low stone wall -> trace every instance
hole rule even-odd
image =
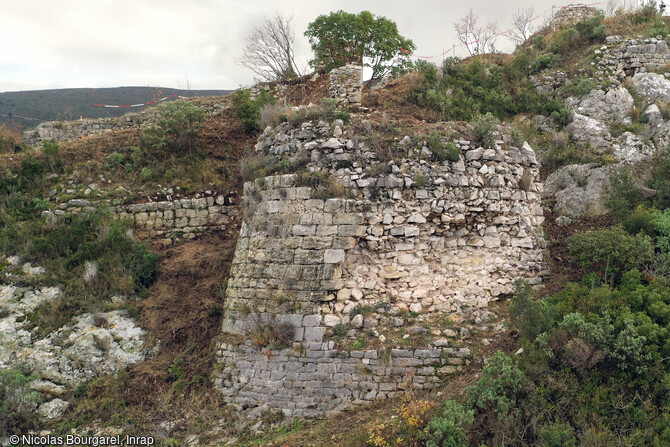
[[[291,347],[278,350],[260,349],[249,342],[242,344],[222,342],[217,345],[217,357],[222,366],[215,378],[215,385],[226,400],[243,408],[255,408],[256,412],[267,410],[282,411],[287,417],[313,417],[342,410],[352,405],[369,403],[377,399],[392,397],[409,387],[418,389],[435,384],[447,375],[460,370],[468,361],[470,349],[448,347],[449,342],[442,338],[425,349],[339,350],[334,341],[324,341],[325,328],[320,315],[289,314],[285,315],[248,314],[223,328],[228,332],[247,333],[257,325],[286,323],[294,330],[294,342]]]
[[[236,229],[240,214],[239,207],[230,197],[220,195],[215,196],[170,200],[124,205],[112,205],[109,201],[95,202],[83,199],[72,199],[60,205],[53,213],[58,216],[62,215],[93,211],[97,209],[104,209],[110,212],[117,218],[129,220],[148,237],[161,237],[167,244],[179,239],[193,239],[198,234],[209,231],[230,231]]]
[[[329,90],[331,98],[337,99],[338,103],[345,106],[360,105],[362,100],[363,74],[363,70],[362,66],[356,65],[348,65],[331,70],[330,75],[330,86]]]
[[[621,80],[627,77],[631,77],[637,73],[658,69],[670,64],[670,52],[667,40],[652,38],[622,39],[617,36],[609,36],[607,40],[608,45],[596,51],[598,66],[601,75],[609,75]]]
[[[78,139],[95,134],[130,128],[138,127],[142,121],[140,115],[132,113],[121,117],[94,119],[88,119],[76,121],[55,121],[40,123],[36,129],[24,132],[24,142],[30,145],[37,146],[41,145],[42,140],[52,140],[60,142],[74,139]]]

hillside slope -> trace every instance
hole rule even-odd
[[[311,446],[606,446],[670,446],[670,196],[668,40],[655,37],[668,25],[655,13],[644,10],[604,20],[596,15],[537,34],[512,55],[484,55],[463,61],[449,60],[440,68],[420,63],[417,71],[364,94],[362,104],[349,110],[329,99],[327,74],[274,93],[291,105],[249,93],[172,102],[151,110],[119,131],[99,129],[82,139],[46,143],[39,149],[19,145],[0,149],[0,410],[0,444],[9,445],[9,435],[26,433],[152,436],[158,445]],[[281,406],[300,400],[281,394],[286,382],[299,382],[315,396],[332,399],[350,385],[358,398],[340,414],[312,419],[290,418]],[[530,255],[501,240],[544,245],[539,233],[546,235],[546,272],[515,284],[486,259],[493,246],[514,265],[522,265]],[[458,290],[470,274],[456,272],[445,279],[415,280],[427,271],[422,261],[446,272],[454,265],[476,265],[485,277],[474,277],[467,298]],[[304,321],[300,305],[328,325],[274,326],[265,311]],[[223,332],[225,316],[258,317],[246,333]],[[318,278],[348,281],[345,288],[326,285],[309,294],[289,294]],[[351,266],[339,262],[351,248],[369,251]],[[230,395],[252,383],[246,401],[226,406]],[[506,285],[480,304],[488,280]],[[405,260],[389,266],[375,265],[378,254]],[[235,349],[240,357],[225,364],[220,352]],[[532,220],[523,208],[528,199],[538,204]],[[427,376],[436,380],[432,389],[420,390]],[[394,284],[403,283],[403,296],[394,296]],[[230,272],[248,280],[230,284]],[[307,328],[318,341],[302,340]]]
[[[20,123],[24,128],[31,128],[44,121],[65,120],[74,120],[80,117],[91,118],[119,117],[128,112],[128,108],[111,108],[97,107],[92,104],[124,105],[141,104],[172,95],[189,97],[204,96],[220,96],[230,93],[230,90],[190,90],[156,87],[119,87],[117,88],[78,88],[9,92],[0,93],[0,124]],[[136,107],[133,111],[143,110],[147,107]]]

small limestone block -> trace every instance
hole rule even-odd
[[[323,319],[325,327],[333,327],[341,323],[341,319],[338,317],[334,315],[325,315]]]
[[[324,327],[314,326],[316,327],[306,327],[304,334],[304,340],[307,342],[322,342],[323,338],[325,334],[326,328]]]
[[[328,264],[332,264],[339,263],[343,262],[345,257],[345,252],[341,249],[326,249],[324,253],[324,263]]]
[[[302,324],[304,327],[312,327],[317,326],[320,324],[321,320],[321,315],[305,315],[303,319]]]

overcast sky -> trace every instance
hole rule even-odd
[[[237,64],[246,36],[264,17],[278,12],[292,16],[296,35],[296,53],[304,65],[311,56],[309,45],[303,34],[308,24],[319,15],[342,9],[352,13],[367,10],[395,21],[401,34],[415,41],[417,55],[428,56],[438,55],[455,44],[453,24],[471,8],[482,24],[494,20],[502,31],[510,26],[512,15],[517,9],[534,6],[536,15],[551,15],[553,5],[561,5],[560,0],[511,0],[505,1],[479,0],[462,1],[428,0],[399,1],[391,0],[68,0],[0,0],[0,92],[9,91],[75,87],[156,86],[198,89],[233,89],[253,83],[253,73]],[[499,49],[509,51],[514,47],[502,36],[498,42]],[[456,55],[465,56],[465,49],[456,49]],[[542,17],[533,23],[542,25]],[[598,7],[605,7],[606,1]]]

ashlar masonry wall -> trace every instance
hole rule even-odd
[[[59,205],[55,210],[46,212],[58,216],[102,210],[109,212],[117,218],[131,221],[143,236],[161,238],[167,244],[184,239],[193,239],[199,234],[210,231],[233,232],[238,226],[240,212],[239,207],[234,198],[222,195],[203,195],[203,196],[121,205],[115,205],[109,201],[95,201],[84,199],[72,199]]]
[[[385,307],[391,316],[405,312],[448,315],[469,308],[485,308],[490,301],[513,291],[515,278],[525,278],[537,284],[543,269],[542,209],[540,203],[539,167],[533,150],[526,143],[519,149],[500,140],[489,149],[461,139],[450,141],[460,154],[457,161],[439,161],[436,155],[407,137],[398,143],[405,155],[383,162],[367,145],[347,137],[351,132],[340,123],[308,122],[295,129],[286,124],[264,131],[256,150],[290,161],[309,160],[306,170],[312,174],[270,176],[245,185],[246,211],[227,287],[223,330],[238,342],[221,342],[218,353],[222,371],[216,382],[226,399],[242,406],[277,409],[291,415],[313,415],[325,411],[333,411],[357,401],[388,396],[401,389],[402,379],[393,375],[395,367],[405,368],[400,373],[422,376],[422,387],[450,371],[467,353],[453,350],[446,341],[436,340],[424,350],[385,354],[386,364],[374,363],[371,377],[354,376],[356,368],[366,367],[383,355],[379,352],[362,354],[340,349],[329,336],[334,326],[361,328],[362,320],[351,311],[362,306]],[[258,350],[249,339],[255,328],[265,323],[289,324],[295,345],[287,351]],[[322,187],[309,185],[315,174],[341,184],[340,197],[330,197]],[[366,320],[366,328],[374,329],[376,322]]]

